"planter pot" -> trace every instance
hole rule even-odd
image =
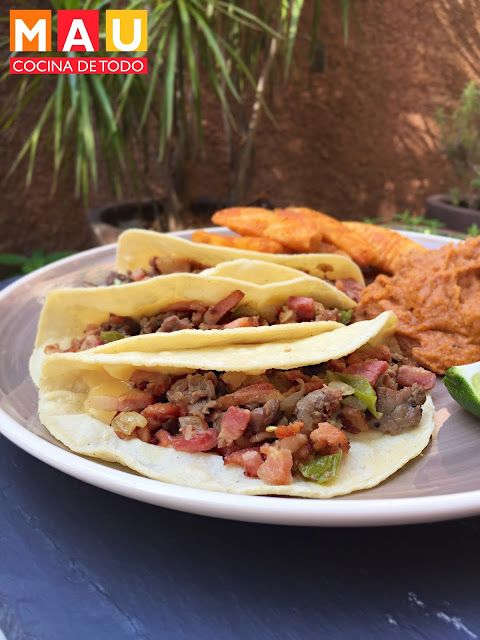
[[[433,195],[427,198],[425,214],[425,218],[430,219],[435,219],[442,223],[445,228],[456,231],[465,232],[474,222],[480,226],[480,211],[478,210],[452,205],[450,197],[444,194],[438,195]]]
[[[164,232],[169,231],[169,225],[163,201],[130,202],[108,205],[94,210],[89,214],[88,219],[97,243],[102,245],[116,242],[120,233],[127,229],[134,228],[153,229]],[[176,225],[176,229],[210,226],[213,213],[226,205],[207,198],[200,198],[191,204],[190,209]]]

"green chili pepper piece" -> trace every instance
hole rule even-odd
[[[340,315],[340,322],[346,325],[348,325],[351,320],[353,313],[353,309],[349,309],[351,310],[338,310]]]
[[[340,448],[337,453],[323,456],[317,456],[309,463],[299,465],[299,470],[306,479],[320,483],[331,481],[336,477],[342,458],[342,451]]]
[[[100,339],[107,343],[115,341],[122,339],[126,337],[124,334],[117,331],[111,330],[111,331],[100,332]]]
[[[327,371],[327,380],[340,380],[350,385],[355,390],[354,395],[364,402],[371,414],[377,418],[380,418],[383,414],[376,410],[376,406],[377,396],[375,390],[365,377],[360,375],[354,375],[338,373]]]

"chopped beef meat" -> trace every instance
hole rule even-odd
[[[350,406],[343,406],[341,413],[341,421],[347,431],[349,431],[353,433],[357,433],[361,431],[368,431],[369,427],[364,412],[357,408]]]
[[[269,383],[260,383],[246,386],[234,392],[234,393],[225,395],[217,400],[217,407],[224,410],[231,406],[246,405],[253,403],[258,404],[265,404],[267,401],[280,395],[275,389],[273,385]]]
[[[426,399],[425,391],[419,384],[415,383],[410,387],[405,387],[397,391],[386,387],[382,387],[377,390],[377,411],[383,414],[381,418],[373,418],[369,419],[370,426],[377,430],[393,434],[397,434],[402,432],[417,425],[421,418],[422,411],[421,407]]]
[[[177,315],[174,315],[164,320],[161,326],[156,332],[167,332],[165,333],[173,332],[185,329],[193,329],[194,327],[193,323],[187,318],[180,319]]]
[[[131,375],[130,380],[137,389],[149,391],[157,396],[161,396],[170,388],[172,381],[172,376],[168,374],[160,373],[162,372],[146,371],[141,369],[136,371]]]
[[[294,414],[298,420],[303,420],[306,430],[311,430],[314,425],[327,420],[338,410],[342,396],[342,392],[325,385],[324,387],[308,394],[297,403]]]
[[[189,414],[201,416],[208,414],[211,409],[216,406],[216,391],[215,386],[217,382],[217,378],[213,372],[208,372],[205,374],[190,374],[174,383],[167,392],[167,398],[170,403],[180,406],[181,410],[185,415]]]
[[[396,378],[397,376],[398,368],[398,364],[393,364],[388,366],[387,370],[379,376],[375,385],[375,389],[382,387],[386,387],[397,391],[398,386]]]
[[[256,408],[251,411],[248,427],[248,433],[251,435],[264,431],[266,427],[277,424],[275,423],[280,416],[280,401],[274,398],[269,400],[261,407]]]

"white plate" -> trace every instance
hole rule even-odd
[[[433,391],[438,432],[423,456],[413,461],[378,487],[339,498],[324,500],[313,500],[293,498],[244,496],[218,493],[172,485],[137,476],[123,467],[79,456],[67,450],[44,429],[37,418],[37,392],[28,375],[28,360],[33,347],[38,317],[45,292],[54,287],[77,284],[98,279],[100,272],[107,272],[114,266],[115,244],[76,255],[43,268],[21,279],[0,293],[1,310],[0,319],[0,431],[13,442],[39,459],[70,475],[107,490],[142,501],[183,511],[218,517],[257,522],[295,525],[348,526],[362,526],[425,522],[480,514],[480,422],[451,400],[440,379]],[[450,241],[440,236],[404,233],[430,248],[437,248]],[[188,231],[177,235],[189,238]]]

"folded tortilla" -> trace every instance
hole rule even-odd
[[[374,320],[357,323],[331,332],[299,339],[252,345],[207,346],[197,349],[144,353],[132,352],[113,354],[84,352],[52,355],[44,361],[39,393],[39,413],[42,424],[59,440],[74,452],[122,464],[141,474],[157,480],[201,489],[251,495],[279,495],[318,498],[327,498],[373,487],[391,475],[420,453],[427,445],[433,430],[433,405],[429,396],[423,406],[422,419],[416,427],[394,436],[373,431],[349,434],[351,445],[349,453],[345,455],[336,478],[323,485],[297,478],[289,485],[274,486],[244,475],[243,469],[235,465],[224,465],[222,457],[211,453],[187,453],[145,443],[137,438],[120,440],[111,427],[86,411],[85,405],[90,389],[102,385],[104,390],[119,384],[117,380],[128,380],[133,372],[138,368],[177,374],[192,373],[198,370],[232,371],[258,374],[272,368],[287,370],[343,357],[367,344],[383,344],[391,337],[396,325],[396,318],[392,312],[385,312]]]
[[[327,278],[331,280],[352,278],[363,285],[365,284],[361,270],[349,257],[335,254],[270,254],[246,250],[195,243],[175,236],[146,230],[132,229],[124,232],[119,236],[117,252],[116,271],[123,273],[141,268],[149,269],[149,259],[155,256],[177,256],[194,260],[208,267],[213,267],[221,263],[241,259],[256,260],[266,263],[281,265],[302,271],[319,278]]]
[[[58,343],[61,349],[69,348],[72,338],[81,338],[88,324],[100,324],[107,321],[110,313],[135,319],[160,313],[169,305],[179,301],[200,301],[209,307],[239,288],[245,295],[240,304],[249,306],[260,313],[267,306],[285,304],[289,296],[307,296],[323,304],[326,308],[353,309],[356,303],[343,293],[323,280],[294,272],[302,276],[294,280],[276,282],[263,286],[221,277],[199,274],[174,274],[133,283],[110,287],[59,289],[49,293],[40,316],[34,352],[30,360],[30,374],[37,387],[42,363],[45,356],[44,349],[47,345]],[[213,334],[214,338],[208,338],[208,344],[248,343],[278,340],[285,336],[294,339],[340,328],[342,324],[335,322],[302,322],[304,323],[205,331],[194,329],[186,329],[170,333],[155,333],[124,338],[95,348],[94,352],[115,353],[122,351],[157,351],[205,346],[203,334]],[[262,263],[263,271],[268,276],[268,272],[273,265]]]

